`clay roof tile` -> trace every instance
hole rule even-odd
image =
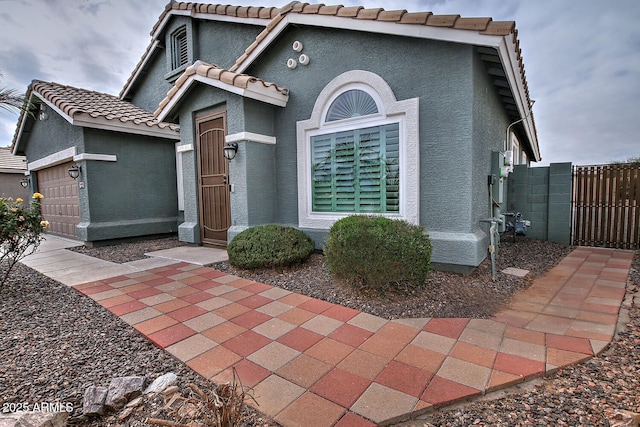
[[[359,19],[368,20],[374,20],[378,19],[379,14],[384,10],[381,8],[371,8],[369,9],[363,9],[359,10],[357,16],[355,16]]]
[[[461,18],[457,19],[453,28],[460,29],[480,31],[484,31],[492,20],[492,19],[488,17],[485,18],[479,17],[475,18]]]
[[[337,14],[339,10],[340,9],[344,7],[343,5],[336,5],[328,6],[322,5],[324,6],[320,7],[317,13],[320,15],[333,15],[333,16],[337,15]]]
[[[318,14],[320,8],[324,6],[324,4],[307,4],[302,10],[300,13],[307,14]]]
[[[503,36],[507,35],[511,33],[517,33],[517,30],[515,28],[515,21],[490,21],[487,27],[482,33],[482,34]]]
[[[361,6],[354,6],[352,7],[344,7],[339,9],[337,15],[337,16],[344,17],[355,17],[357,16],[359,11],[365,7]]]
[[[433,15],[433,14],[428,17],[427,21],[427,25],[431,26],[448,27],[454,27],[456,20],[460,18],[460,15]]]
[[[405,10],[386,11],[382,10],[379,15],[377,19],[381,21],[398,22],[400,21],[403,15],[407,13],[407,11]]]
[[[406,13],[401,17],[400,23],[407,24],[416,24],[425,25],[428,17],[433,14],[430,12],[420,12],[416,13]]]
[[[103,118],[108,121],[133,122],[150,126],[157,126],[161,123],[149,112],[128,102],[121,100],[117,97],[112,95],[64,85],[57,83],[34,80],[30,86],[29,93],[36,92],[45,100],[73,119],[85,115],[93,119]],[[163,126],[170,128],[175,131],[179,130],[179,125],[167,123]]]

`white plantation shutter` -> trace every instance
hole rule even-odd
[[[312,210],[316,212],[346,212],[369,213],[399,212],[399,126],[397,122],[387,125],[347,131],[311,137],[312,175]]]

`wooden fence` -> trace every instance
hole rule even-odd
[[[640,249],[640,164],[612,164],[593,166],[578,166],[574,167],[573,186],[573,207],[572,238],[573,244],[578,245],[628,249]]]

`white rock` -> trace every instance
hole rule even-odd
[[[162,392],[168,387],[173,385],[177,382],[177,378],[176,374],[170,372],[159,377],[154,380],[147,388],[144,392],[146,394]]]

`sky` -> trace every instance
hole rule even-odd
[[[386,0],[351,1],[324,4],[362,5],[366,7],[382,7],[387,10],[405,9],[410,12],[430,11],[436,14],[458,14],[465,17],[490,17],[494,20],[516,21],[530,95],[536,102],[533,109],[542,159],[535,167],[560,162],[571,162],[577,165],[602,164],[640,156],[640,18],[640,0],[439,0]],[[0,88],[10,88],[24,92],[31,81],[37,79],[118,95],[151,40],[150,32],[169,0],[0,0]],[[0,146],[10,146],[15,131],[18,115],[0,108]],[[289,0],[277,2],[271,0],[238,1],[229,0],[228,4],[283,7]]]

